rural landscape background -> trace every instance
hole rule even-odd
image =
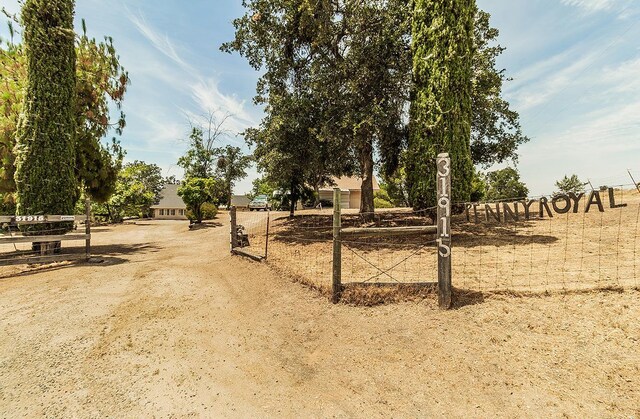
[[[631,0],[574,0],[498,3],[481,0],[268,0],[139,3],[61,0],[2,0],[0,58],[0,417],[540,417],[640,417],[640,197],[639,6]]]

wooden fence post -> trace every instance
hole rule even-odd
[[[632,181],[634,185],[640,194],[640,183],[637,183],[635,179],[632,174],[630,169],[626,169],[628,170],[629,177],[630,176]]]
[[[91,202],[88,197],[85,201],[85,213],[86,213],[85,225],[86,243],[85,241],[86,260],[89,261],[91,257]]]
[[[231,249],[233,252],[233,249],[237,247],[237,220],[236,215],[237,217],[236,210],[237,210],[235,206],[230,207],[230,226],[231,230],[230,234],[231,238]]]
[[[439,305],[441,309],[449,309],[452,303],[451,258],[451,163],[448,153],[438,154],[437,161],[437,213],[438,273],[438,287]]]
[[[267,217],[266,232],[265,249],[265,253],[264,258],[266,261],[268,254],[269,234],[270,222],[270,211],[271,210],[267,209]]]
[[[334,304],[339,301],[342,284],[341,286],[341,211],[340,206],[341,192],[339,188],[334,188],[333,201],[333,206],[334,210],[333,215],[333,260],[332,283],[332,301]]]

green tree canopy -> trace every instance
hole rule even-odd
[[[94,208],[94,212],[107,215],[110,222],[121,222],[124,217],[146,216],[150,216],[150,207],[159,202],[164,180],[162,176],[160,167],[155,164],[148,164],[142,161],[135,161],[130,163],[125,164],[119,172],[117,178],[115,185],[114,192],[106,202],[102,203],[97,203]]]
[[[472,174],[470,162],[485,166],[508,159],[517,160],[516,147],[528,139],[522,135],[517,115],[501,97],[502,84],[506,79],[503,70],[496,69],[495,58],[505,50],[495,43],[499,32],[489,26],[489,14],[477,10],[471,0],[452,2],[421,1],[417,18],[411,8],[411,2],[373,0],[337,2],[329,0],[249,0],[244,3],[246,13],[234,21],[236,31],[234,40],[221,46],[224,51],[240,53],[262,75],[257,85],[256,103],[265,105],[266,116],[258,127],[245,133],[247,141],[256,147],[255,158],[267,177],[288,190],[307,184],[317,190],[320,185],[329,183],[332,177],[355,173],[363,177],[361,211],[369,211],[374,203],[370,176],[376,166],[384,178],[405,179],[406,168],[400,173],[400,158],[408,143],[407,115],[410,87],[419,83],[428,84],[423,76],[433,70],[432,75],[448,81],[448,86],[431,83],[432,93],[442,93],[448,102],[424,102],[423,111],[414,103],[412,120],[416,128],[412,131],[425,133],[427,129],[448,133],[454,126],[463,129],[448,137],[464,149],[462,160],[455,158],[459,186],[456,193],[467,196]],[[434,30],[429,32],[421,25],[434,17],[425,15],[426,5],[457,8],[448,20],[434,20]],[[432,146],[428,159],[419,149],[413,155],[425,160],[420,165],[434,166],[436,146]],[[435,125],[416,117],[422,111],[442,116]],[[416,182],[432,175],[416,166]],[[443,119],[460,121],[463,113],[466,126],[446,124]],[[436,48],[437,55],[428,55],[425,48]],[[413,17],[415,35],[410,31]],[[412,68],[412,44],[415,64]],[[465,12],[455,16],[464,7]]]
[[[576,174],[573,174],[569,177],[565,175],[562,179],[558,180],[555,184],[558,189],[558,192],[563,194],[572,193],[578,194],[584,192],[585,188],[585,183],[579,179]]]
[[[514,200],[526,198],[529,192],[528,188],[520,179],[520,174],[516,169],[509,167],[503,169],[491,172],[486,175],[486,189],[485,200],[489,201]]]
[[[75,143],[75,164],[74,171],[78,185],[94,200],[105,202],[114,191],[116,180],[124,152],[118,141],[114,139],[108,145],[102,141],[112,128],[117,134],[121,134],[125,126],[125,115],[120,111],[118,118],[113,122],[109,118],[114,106],[116,110],[121,110],[123,99],[130,81],[128,74],[120,64],[111,38],[107,37],[101,42],[86,36],[86,27],[83,20],[83,34],[75,37],[76,63],[75,107],[74,112],[76,122]],[[23,106],[23,96],[27,75],[27,61],[24,44],[15,44],[12,39],[0,44],[0,95],[3,99],[0,103],[0,192],[11,202],[16,188],[14,177],[15,169],[15,156],[14,149],[16,141],[17,122]],[[8,23],[13,31],[13,22]]]
[[[452,200],[457,201],[467,201],[470,197],[473,168],[470,145],[472,114],[471,104],[474,45],[474,19],[476,8],[474,0],[453,0],[449,1],[427,0],[415,0],[414,7],[412,29],[413,75],[414,82],[410,113],[410,132],[407,159],[407,177],[410,200],[415,210],[436,207],[436,156],[441,153],[449,153],[451,160],[452,184]]]
[[[223,181],[225,193],[223,200],[229,207],[231,205],[232,191],[236,182],[246,177],[246,171],[249,167],[252,161],[251,157],[244,155],[238,147],[227,145],[216,150],[216,155],[218,156],[217,175]]]
[[[75,116],[76,96],[76,67],[75,34],[73,30],[74,0],[25,0],[22,10],[23,35],[26,60],[26,79],[21,117],[18,123],[16,151],[16,198],[18,214],[69,214],[73,213],[78,194],[75,170],[77,123]]]
[[[210,178],[199,178],[191,177],[184,181],[178,189],[178,195],[182,198],[188,209],[195,219],[196,223],[201,223],[203,219],[202,205],[206,203],[217,204],[222,190],[220,182]]]
[[[266,103],[266,116],[259,128],[247,132],[247,140],[256,146],[256,158],[259,165],[272,180],[292,191],[292,208],[298,198],[295,191],[309,185],[315,188],[330,181],[331,177],[353,172],[360,174],[363,180],[363,195],[361,206],[363,212],[373,211],[373,184],[374,152],[385,165],[394,166],[402,141],[402,111],[408,83],[408,45],[405,36],[407,3],[401,0],[346,2],[295,0],[253,0],[245,3],[247,10],[244,16],[234,21],[236,32],[235,40],[222,46],[223,50],[240,52],[256,70],[265,70],[257,85],[256,103]]]
[[[193,177],[205,178],[214,176],[217,164],[217,157],[221,150],[217,145],[221,138],[227,135],[228,131],[225,128],[225,123],[231,115],[227,114],[221,118],[217,118],[215,111],[210,111],[207,115],[203,124],[201,121],[190,121],[191,127],[191,131],[188,139],[189,147],[184,156],[180,157],[177,164],[184,169],[186,178]]]
[[[496,43],[499,34],[499,30],[490,26],[490,14],[481,10],[477,10],[474,21],[474,43],[472,89],[472,107],[471,152],[473,163],[485,167],[508,160],[517,162],[518,157],[517,152],[518,146],[530,140],[522,132],[519,120],[519,114],[510,108],[510,104],[502,98],[502,89],[504,82],[509,81],[505,74],[505,70],[496,68],[496,58],[504,52],[505,48]]]

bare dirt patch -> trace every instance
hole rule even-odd
[[[524,296],[470,292],[455,311],[437,311],[435,299],[373,307],[333,306],[313,292],[290,282],[265,265],[230,256],[226,226],[188,231],[186,223],[151,222],[113,227],[95,234],[94,241],[103,251],[105,262],[37,271],[0,279],[0,417],[388,417],[503,416],[632,417],[640,415],[639,292],[633,289],[553,295]]]

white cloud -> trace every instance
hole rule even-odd
[[[609,10],[618,3],[622,3],[621,1],[611,0],[562,0],[562,3],[571,6],[579,7],[592,12],[605,10]]]
[[[228,121],[228,128],[235,134],[236,134],[255,124],[255,118],[247,112],[245,105],[245,101],[240,99],[235,95],[227,95],[221,92],[219,86],[219,80],[210,77],[208,78],[201,78],[189,86],[194,100],[204,114],[213,112],[217,119],[224,118],[227,114],[231,116]]]
[[[636,0],[561,0],[562,3],[569,6],[580,8],[586,13],[609,12],[614,12],[618,18],[624,20],[630,18],[638,13],[637,2]]]
[[[141,13],[135,15],[127,11],[129,20],[133,23],[136,28],[151,45],[165,57],[169,59],[169,64],[157,59],[152,55],[140,61],[137,69],[190,97],[197,109],[190,109],[178,108],[190,120],[200,122],[203,116],[213,112],[218,121],[229,115],[225,128],[234,136],[254,124],[258,120],[247,111],[245,100],[240,99],[235,95],[224,94],[220,88],[220,82],[215,76],[205,75],[186,61],[177,51],[181,51],[183,55],[188,56],[189,49],[183,46],[177,47],[175,41],[155,29]],[[169,140],[171,136],[178,134],[177,125],[164,122],[162,118],[155,118],[154,122],[158,123],[157,137],[163,140]],[[232,138],[232,142],[241,144],[243,141]],[[184,136],[184,127],[180,127],[180,136]],[[146,121],[151,117],[147,116]]]
[[[612,86],[608,93],[625,93],[627,94],[633,92],[640,93],[640,57],[620,63],[618,66],[610,66],[604,69],[600,78],[601,82]]]
[[[129,12],[128,14],[128,18],[145,38],[159,51],[178,65],[184,70],[193,73],[194,71],[192,67],[179,55],[173,41],[165,34],[161,34],[155,30],[147,23],[146,19],[143,14],[135,15]]]
[[[575,125],[559,135],[554,135],[554,141],[569,146],[567,150],[574,150],[578,146],[582,152],[602,153],[605,149],[607,153],[634,151],[640,150],[640,141],[638,141],[637,134],[640,129],[640,100],[623,105],[599,110],[586,116],[585,120]]]
[[[520,111],[525,111],[547,103],[555,96],[559,95],[567,89],[582,82],[581,78],[588,68],[593,66],[597,58],[594,53],[575,60],[571,56],[575,54],[566,52],[555,56],[534,65],[515,77],[519,83],[509,89],[509,95],[513,97],[516,109]]]

